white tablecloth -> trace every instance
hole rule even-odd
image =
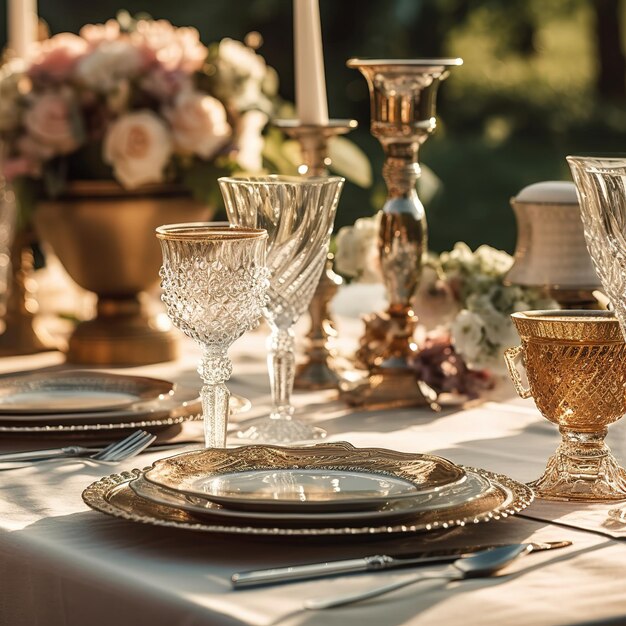
[[[439,580],[415,585],[368,603],[317,613],[300,611],[303,599],[359,589],[410,575],[405,571],[360,575],[237,592],[230,590],[229,579],[235,571],[385,552],[390,543],[345,541],[328,544],[258,541],[144,526],[110,518],[88,509],[81,500],[82,489],[102,475],[104,470],[70,462],[52,462],[0,473],[0,625],[5,626],[66,626],[133,625],[159,626],[307,624],[377,626],[384,625],[460,624],[471,625],[626,623],[626,545],[617,538],[547,522],[516,517],[439,534],[421,534],[391,542],[415,549],[480,543],[568,539],[574,542],[570,548],[521,558],[501,576],[446,585]],[[538,476],[559,439],[554,427],[538,415],[531,401],[491,401],[475,408],[434,414],[424,408],[371,412],[347,410],[327,392],[296,394],[295,399],[301,414],[327,429],[332,440],[346,440],[356,445],[439,453],[456,462],[505,473],[523,482]],[[263,414],[269,402],[262,333],[254,333],[240,340],[233,351],[235,371],[230,388],[253,399],[254,410],[236,421]],[[574,505],[536,503],[527,514],[622,536],[622,529],[605,523],[608,506],[582,507]],[[129,370],[199,385],[195,367],[196,351],[190,347],[181,361]],[[0,372],[52,366],[63,361],[57,353],[1,360]],[[625,424],[613,425],[608,440],[619,458],[626,462]],[[119,471],[148,465],[160,455],[152,452],[121,465]],[[9,450],[17,444],[5,437],[0,448]]]

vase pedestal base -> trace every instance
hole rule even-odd
[[[33,328],[32,318],[9,318],[5,320],[5,331],[0,335],[0,357],[3,357],[34,354],[47,351],[54,351],[59,349],[53,345],[52,338],[46,344],[40,338]]]
[[[154,317],[146,312],[137,298],[119,299],[101,299],[98,303],[98,313],[96,318],[80,323],[71,336],[68,343],[67,361],[74,364],[105,366],[135,366],[174,360],[178,357],[178,345],[176,335],[172,330],[159,328]]]
[[[389,408],[427,406],[434,410],[439,410],[436,400],[436,393],[423,382],[417,380],[415,373],[411,370],[396,368],[381,368],[375,368],[363,380],[356,383],[344,381],[340,384],[340,398],[351,406],[375,409],[380,408]]]

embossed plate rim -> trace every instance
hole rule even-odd
[[[309,512],[299,513],[271,511],[248,511],[228,508],[208,500],[189,497],[183,494],[162,488],[146,481],[142,473],[139,477],[129,482],[129,486],[139,497],[170,508],[178,508],[196,516],[208,518],[229,520],[236,519],[242,522],[247,518],[262,522],[301,523],[315,523],[366,522],[387,519],[398,519],[420,513],[429,512],[435,509],[445,510],[460,506],[460,504],[446,504],[443,499],[444,506],[429,494],[425,494],[429,499],[416,503],[411,509],[411,501],[407,498],[390,503],[392,507],[405,503],[406,509],[373,509],[332,512]],[[479,497],[484,497],[493,487],[492,483],[479,474],[470,471],[466,473],[468,480],[472,477],[478,477],[486,482],[479,492],[474,492],[463,501],[467,503]],[[150,494],[142,490],[142,484],[154,491]],[[453,490],[459,484],[450,486]],[[419,495],[412,500],[419,500]]]
[[[353,526],[309,528],[261,527],[238,525],[207,524],[199,521],[193,522],[182,522],[128,512],[111,504],[109,500],[112,493],[123,488],[130,489],[128,483],[142,474],[142,470],[137,469],[105,477],[89,485],[82,493],[82,498],[86,505],[96,511],[121,519],[156,526],[222,534],[273,537],[325,537],[348,536],[357,537],[402,534],[443,530],[506,518],[520,512],[530,505],[534,498],[534,493],[529,487],[504,475],[477,468],[461,466],[486,478],[503,491],[510,494],[508,501],[488,511],[484,511],[471,516],[444,519],[426,524],[404,524],[373,526]]]
[[[355,508],[377,508],[382,503],[398,498],[411,497],[437,491],[442,488],[456,484],[465,479],[465,471],[447,459],[431,454],[408,453],[381,448],[357,448],[346,441],[322,443],[310,446],[246,445],[231,449],[209,449],[186,452],[156,461],[145,473],[146,480],[163,488],[198,498],[213,500],[225,506],[251,510],[325,510]],[[336,498],[332,500],[296,502],[292,500],[269,500],[263,498],[228,496],[217,496],[193,489],[193,485],[181,483],[200,473],[213,476],[240,471],[288,469],[316,469],[320,468],[386,475],[409,481],[416,487],[414,492],[397,496],[374,496],[359,498]],[[411,473],[410,465],[418,463],[434,463],[452,475],[435,482],[420,483],[417,468]],[[193,467],[196,460],[204,462],[202,469]]]

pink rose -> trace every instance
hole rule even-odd
[[[183,92],[175,98],[174,106],[166,110],[164,114],[172,126],[172,132],[176,151],[185,154],[196,154],[207,160],[215,155],[228,140],[231,134],[231,128],[227,121],[226,112],[220,101],[212,97],[196,92]]]
[[[110,125],[104,139],[103,156],[105,161],[113,166],[115,176],[120,183],[128,189],[133,189],[143,184],[163,182],[164,170],[170,158],[172,148],[170,133],[160,117],[150,110],[142,110],[123,115]]]
[[[88,24],[82,27],[79,32],[80,36],[86,40],[90,45],[95,46],[103,42],[109,42],[117,40],[120,36],[120,26],[117,20],[111,19],[104,24]]]
[[[200,42],[198,32],[195,28],[187,27],[176,28],[169,22],[165,20],[150,21],[146,20],[138,20],[135,31],[131,35],[132,41],[142,50],[146,60],[155,59],[169,71],[180,70],[186,73],[192,73],[199,70],[205,62],[208,52],[207,48]]]
[[[43,148],[48,150],[53,154],[68,154],[77,149],[81,142],[82,138],[76,130],[77,124],[67,99],[60,94],[52,93],[47,93],[33,100],[32,104],[25,114],[24,119],[24,124],[28,133],[32,139],[41,144]]]
[[[61,33],[38,44],[28,74],[35,79],[49,79],[55,81],[63,81],[68,79],[78,61],[88,50],[88,43],[82,38],[70,33]]]
[[[40,164],[26,157],[23,156],[19,157],[6,159],[6,160],[3,164],[2,172],[7,181],[10,182],[21,176],[28,176],[37,177],[41,174]]]
[[[165,69],[162,65],[158,65],[142,77],[140,82],[141,88],[161,101],[171,101],[175,95],[183,91],[192,89],[192,82],[190,76],[179,70],[170,71]]]

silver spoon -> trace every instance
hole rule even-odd
[[[450,565],[444,568],[416,574],[412,577],[357,593],[349,594],[327,598],[314,598],[305,601],[303,607],[308,610],[315,610],[333,608],[380,596],[390,592],[424,580],[435,579],[444,579],[450,581],[461,580],[466,578],[490,576],[510,563],[522,554],[524,554],[530,550],[529,543],[512,546],[506,546],[481,552],[474,555],[456,560]]]

